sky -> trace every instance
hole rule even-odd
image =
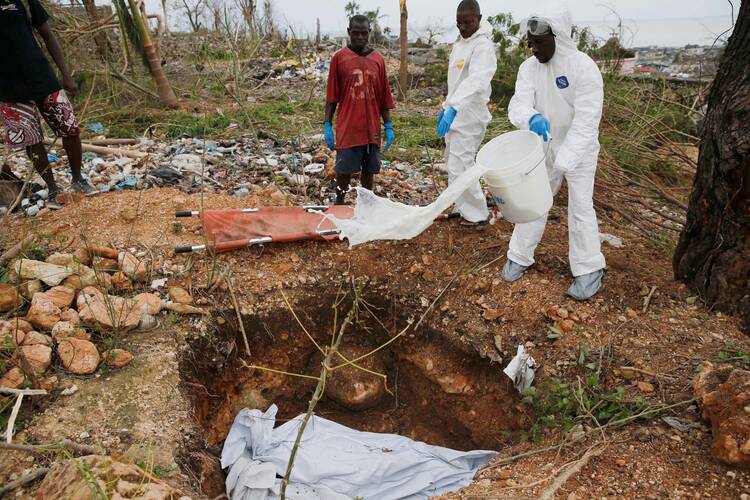
[[[711,44],[717,35],[732,26],[732,7],[729,0],[568,0],[575,24],[592,27],[598,36],[604,37],[618,24],[617,11],[623,22],[623,36],[626,46],[640,46],[656,44],[681,46],[688,43]],[[344,34],[347,22],[344,7],[349,0],[273,0],[277,24],[291,26],[298,35],[314,33],[316,18],[320,18],[322,33],[337,35]],[[433,0],[407,0],[410,17],[410,38],[415,39],[430,25],[444,27],[443,41],[453,40],[457,33],[454,27],[457,1]],[[362,11],[380,9],[382,26],[390,26],[394,33],[398,33],[399,16],[398,9],[399,0],[357,0]],[[529,0],[480,0],[484,15],[492,15],[502,12],[510,12],[518,20],[529,15]],[[146,0],[150,10],[158,11],[159,0]],[[735,17],[739,8],[740,0],[733,0]]]

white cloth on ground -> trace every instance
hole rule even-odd
[[[492,118],[487,106],[491,93],[491,81],[496,71],[497,63],[496,48],[491,40],[492,26],[486,21],[482,21],[477,32],[467,39],[463,39],[460,35],[453,46],[449,61],[448,76],[448,95],[442,107],[446,110],[453,106],[458,112],[445,139],[446,144],[445,159],[448,171],[449,183],[474,166],[477,151],[485,135],[487,126]],[[455,200],[456,208],[465,219],[474,222],[486,220],[489,214],[484,194],[478,179]]]
[[[440,195],[434,202],[426,206],[411,206],[375,195],[372,191],[360,187],[356,188],[357,196],[353,217],[349,219],[341,219],[331,215],[326,215],[340,231],[339,239],[347,238],[351,247],[371,241],[380,240],[402,240],[416,237],[429,227],[440,214],[446,210],[468,189],[476,183],[489,169],[476,165],[455,179]]]
[[[424,499],[461,488],[470,482],[479,468],[487,464],[495,452],[489,451],[462,452],[414,441],[402,436],[357,431],[320,417],[312,416],[305,430],[295,461],[286,497],[292,500],[343,500],[358,496],[367,499]],[[243,409],[236,417],[225,442],[221,459],[222,468],[230,468],[227,480],[227,493],[231,500],[264,500],[277,498],[290,455],[303,415],[274,428],[277,407],[273,405],[266,411]]]
[[[571,37],[572,19],[567,7],[558,1],[546,7],[542,7],[532,16],[547,20],[555,36],[556,51],[549,63],[541,63],[533,56],[522,63],[517,76],[515,91],[508,108],[509,119],[518,129],[529,129],[529,118],[539,112],[550,120],[553,140],[547,164],[551,185],[554,193],[558,192],[564,176],[568,183],[569,197],[568,217],[570,250],[569,254],[571,269],[574,276],[584,275],[604,268],[606,264],[601,250],[597,220],[593,205],[593,187],[599,149],[598,132],[603,102],[603,82],[599,69],[589,56],[577,50]],[[547,219],[546,215],[532,222],[515,226],[507,257],[525,267],[534,263],[534,252],[543,235]]]

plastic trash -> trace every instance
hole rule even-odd
[[[513,382],[514,386],[520,393],[524,393],[527,389],[531,387],[535,376],[535,369],[538,367],[535,361],[528,352],[524,345],[518,345],[517,354],[503,371]]]
[[[152,280],[150,287],[154,290],[158,290],[160,288],[165,286],[168,280],[167,278],[162,278],[158,279]]]
[[[249,189],[245,188],[241,188],[234,191],[233,196],[238,197],[248,196],[250,193]]]
[[[325,169],[325,165],[321,163],[312,163],[304,167],[303,171],[307,174],[316,174],[320,173]]]
[[[611,234],[605,233],[600,233],[599,235],[600,241],[605,242],[611,246],[615,248],[622,248],[624,245],[622,238],[616,236]]]
[[[166,165],[163,165],[150,172],[150,175],[153,176],[167,184],[175,184],[179,182],[182,178],[182,174],[178,171]]]
[[[114,185],[112,189],[117,190],[136,189],[137,181],[136,177],[132,175],[128,175],[122,180]]]
[[[48,153],[48,161],[51,163],[58,161],[60,158],[60,157],[52,153]]]
[[[99,122],[93,122],[87,126],[87,129],[93,133],[97,134],[101,134],[105,132],[105,127]]]
[[[36,205],[35,205],[28,207],[25,211],[26,215],[30,217],[34,217],[35,216],[39,213],[40,209],[41,208]]]

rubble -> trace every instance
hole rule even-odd
[[[76,324],[66,321],[60,321],[53,326],[51,334],[54,341],[58,343],[67,338],[77,338],[85,340],[91,340],[91,335]]]
[[[27,314],[27,319],[33,326],[42,330],[51,330],[54,325],[61,320],[61,311],[47,295],[43,293],[36,293],[33,297],[30,308]]]
[[[15,262],[14,269],[21,279],[38,279],[48,286],[57,286],[73,273],[70,269],[66,267],[39,261],[27,259],[21,259]]]
[[[75,290],[69,287],[63,286],[57,286],[51,288],[44,293],[45,296],[51,300],[53,304],[62,310],[69,308],[75,297]]]
[[[713,457],[728,464],[746,467],[750,466],[750,414],[748,410],[750,403],[750,371],[736,368],[727,365],[715,367],[712,363],[704,361],[701,372],[695,377],[693,384],[695,398],[699,399],[703,419],[711,423],[713,439],[711,449]]]
[[[21,369],[17,367],[12,368],[0,378],[0,387],[6,388],[17,389],[21,388],[25,380],[25,377]]]
[[[36,497],[41,499],[64,498],[73,498],[81,500],[93,500],[100,497],[96,491],[107,492],[107,496],[113,498],[147,498],[153,500],[171,500],[178,499],[189,500],[183,494],[135,465],[119,462],[109,456],[89,455],[83,457],[54,463],[37,490]],[[89,481],[94,481],[98,487],[93,489]]]
[[[142,313],[133,300],[127,299],[121,297],[103,294],[100,290],[90,286],[82,289],[78,296],[78,312],[81,322],[93,327],[108,331],[117,330],[125,332],[135,329],[138,325]]]
[[[147,280],[149,273],[149,264],[144,260],[139,258],[128,252],[120,252],[117,258],[117,269],[121,270],[124,274],[134,281],[140,282],[144,282]]]
[[[140,138],[125,150],[144,155],[138,158],[122,158],[120,149],[97,148],[98,153],[86,152],[83,157],[83,173],[100,193],[122,189],[147,189],[153,187],[172,186],[186,193],[205,192],[227,192],[239,197],[264,198],[267,204],[286,205],[297,203],[329,204],[333,195],[333,153],[325,147],[324,140],[320,134],[313,134],[298,140],[281,141],[261,131],[257,136],[221,141],[187,138],[169,142]],[[402,162],[391,164],[386,160],[375,184],[375,192],[410,204],[423,204],[434,198],[434,175],[438,166],[425,160],[417,164]],[[118,257],[112,249],[103,246],[104,253],[94,248],[91,254],[110,259]],[[56,198],[59,203],[67,204],[75,201],[77,193],[64,193]],[[26,160],[18,158],[12,167],[19,173],[26,172]],[[90,262],[83,249],[83,254],[74,255],[76,262],[89,266]],[[61,175],[57,180],[64,190],[70,179]],[[250,205],[258,203],[254,200],[247,200]],[[52,262],[63,263],[55,257]]]
[[[36,279],[34,280],[29,280],[25,281],[19,285],[19,289],[24,298],[31,300],[34,294],[38,293],[43,291],[43,285],[41,280]]]
[[[102,359],[109,367],[117,369],[121,368],[125,366],[130,363],[133,359],[133,355],[129,352],[125,350],[121,349],[112,349],[103,353],[102,354]]]
[[[50,366],[52,358],[52,348],[49,346],[41,344],[34,344],[36,345],[22,346],[18,349],[29,363],[35,374],[40,375]],[[18,351],[13,355],[17,360],[18,356]]]
[[[63,365],[69,372],[79,375],[85,375],[94,373],[100,362],[100,355],[95,345],[89,341],[72,337],[61,339],[57,347],[57,353],[61,360]]]
[[[171,300],[176,303],[183,304],[187,305],[192,304],[193,300],[192,296],[184,289],[180,287],[170,287],[168,293]]]
[[[11,311],[21,305],[21,298],[15,286],[6,284],[0,284],[0,313]]]
[[[36,345],[43,345],[47,346],[52,347],[53,343],[52,337],[43,334],[35,331],[30,332],[26,333],[22,342],[21,345],[25,346]]]

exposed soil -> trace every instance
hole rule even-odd
[[[516,411],[519,399],[509,379],[475,352],[452,345],[439,333],[423,330],[418,335],[410,334],[399,339],[377,355],[383,359],[390,393],[383,396],[377,406],[359,411],[349,409],[326,397],[316,409],[316,414],[360,430],[375,432],[397,433],[434,444],[460,449],[497,449],[501,443],[498,438],[503,431],[516,431],[527,425],[525,411]],[[266,408],[272,403],[279,406],[278,420],[290,419],[307,410],[307,402],[317,382],[246,367],[252,365],[287,372],[318,376],[321,356],[297,324],[287,308],[266,315],[246,317],[244,321],[252,349],[252,357],[245,356],[243,342],[234,323],[228,322],[219,330],[219,340],[202,338],[193,341],[180,366],[187,386],[195,388],[191,393],[195,416],[206,433],[208,444],[214,446],[222,442],[237,412],[245,407]],[[398,318],[398,304],[386,303],[382,299],[365,297],[377,310],[380,320],[392,333],[388,334],[369,315],[363,314],[359,323],[347,333],[345,345],[361,347],[366,353],[383,344],[406,325],[405,317]],[[295,305],[306,328],[320,345],[325,345],[334,321],[332,305],[337,297],[323,289],[323,293],[309,297]],[[340,308],[347,311],[345,302]]]
[[[602,383],[609,388],[623,387],[628,398],[642,397],[647,404],[675,403],[692,398],[690,381],[701,360],[715,360],[727,343],[750,352],[750,343],[738,330],[735,319],[711,311],[691,299],[687,290],[673,281],[668,257],[638,238],[626,237],[624,248],[603,247],[609,264],[604,288],[596,300],[581,305],[564,298],[570,279],[566,262],[567,230],[564,208],[557,208],[538,252],[539,264],[520,281],[509,286],[498,279],[511,229],[507,222],[476,229],[462,227],[455,221],[439,222],[410,242],[374,242],[349,251],[344,242],[308,242],[252,249],[219,256],[218,261],[230,270],[253,353],[245,362],[316,374],[313,349],[285,306],[282,290],[303,323],[317,339],[329,334],[334,293],[352,278],[368,277],[367,299],[384,310],[382,320],[392,334],[402,328],[409,317],[419,318],[440,293],[447,288],[414,337],[404,337],[390,346],[383,359],[395,396],[386,396],[377,408],[356,413],[326,399],[318,410],[322,416],[362,429],[404,433],[432,443],[466,449],[477,447],[500,449],[499,459],[561,442],[562,437],[556,429],[545,433],[541,443],[519,442],[519,433],[499,434],[501,430],[519,431],[534,417],[514,392],[501,370],[524,343],[541,366],[536,384],[557,376],[572,381],[586,373],[575,361],[583,344],[593,351],[609,345],[612,350]],[[213,316],[163,325],[160,331],[119,339],[136,353],[136,362],[116,373],[74,378],[59,370],[60,387],[80,386],[75,395],[50,399],[43,412],[25,405],[22,414],[25,429],[14,439],[29,442],[47,442],[67,437],[104,445],[111,455],[146,458],[168,470],[176,460],[183,467],[166,478],[198,498],[201,480],[211,475],[216,488],[216,455],[234,414],[242,405],[276,403],[286,419],[305,409],[311,386],[241,367],[242,346],[227,289],[207,289],[213,261],[199,256],[172,256],[173,245],[200,242],[197,221],[189,221],[181,232],[174,233],[172,211],[200,207],[200,197],[158,189],[97,196],[33,220],[12,220],[6,228],[12,242],[29,231],[50,235],[49,250],[70,247],[70,236],[119,246],[146,245],[169,271],[169,284],[180,284],[209,299]],[[750,489],[749,475],[715,462],[709,455],[710,430],[699,422],[694,405],[684,405],[668,413],[697,424],[689,433],[681,433],[657,419],[606,432],[606,449],[558,490],[558,498],[645,497],[735,498]],[[448,498],[518,498],[538,496],[561,465],[578,458],[603,435],[595,434],[571,447],[555,450],[482,472],[472,486]],[[554,306],[567,306],[583,319],[576,329],[558,339],[549,339],[544,310]],[[465,375],[472,392],[448,394],[419,368],[427,357],[447,373]],[[24,454],[0,453],[0,482],[32,464]],[[237,207],[242,201],[222,196],[206,196],[205,207]],[[120,219],[119,212],[127,206],[142,206],[145,216],[133,223]],[[371,337],[353,329],[351,338],[372,345],[386,335],[375,326]],[[605,222],[601,231],[623,236],[622,228]],[[482,314],[488,308],[503,312],[497,320],[485,320]],[[625,378],[623,365],[644,370],[634,378]],[[637,382],[652,382],[654,393],[640,393]],[[657,287],[645,312],[643,290]]]

